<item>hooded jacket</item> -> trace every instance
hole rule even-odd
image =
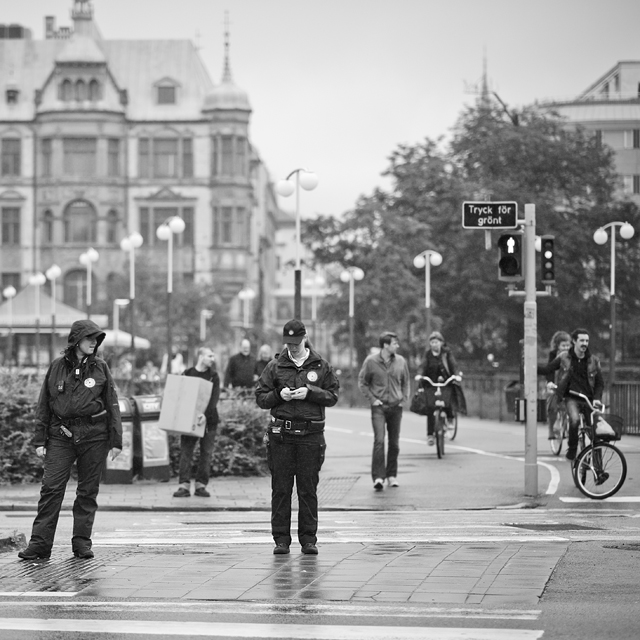
[[[52,362],[45,376],[36,411],[36,428],[33,443],[36,447],[45,446],[48,439],[53,436],[59,437],[62,424],[72,432],[75,443],[108,439],[112,448],[122,449],[122,426],[117,394],[114,382],[107,364],[103,359],[97,356],[97,351],[106,336],[94,321],[87,319],[74,322],[69,333],[67,346],[62,356]],[[82,339],[96,334],[97,343],[93,353],[78,361],[74,351]]]

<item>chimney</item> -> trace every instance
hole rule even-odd
[[[55,16],[45,16],[45,39],[51,39],[55,38],[56,24],[56,20]]]
[[[74,32],[80,35],[93,37],[93,8],[91,4],[88,0],[75,0],[71,15],[74,25]]]

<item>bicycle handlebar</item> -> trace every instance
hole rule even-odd
[[[604,413],[605,407],[603,403],[599,401],[593,401],[598,402],[601,404],[601,408],[595,407],[593,403],[589,399],[586,395],[582,394],[582,393],[571,390],[568,391],[569,394],[579,398],[585,402],[593,414],[594,413]]]
[[[419,376],[420,379],[429,382],[432,386],[437,387],[443,387],[448,385],[452,381],[460,381],[461,377],[456,375],[452,375],[445,381],[440,383],[432,381],[428,376]]]

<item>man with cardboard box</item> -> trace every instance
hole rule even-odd
[[[208,347],[201,347],[198,352],[198,359],[195,366],[184,371],[184,376],[201,378],[212,383],[211,396],[204,412],[204,416],[206,421],[204,433],[201,438],[189,435],[181,435],[181,451],[179,467],[179,488],[173,493],[173,497],[190,497],[192,459],[196,444],[200,440],[199,457],[195,479],[195,490],[194,495],[200,497],[211,497],[206,488],[209,480],[211,460],[214,446],[219,418],[217,410],[217,404],[220,394],[220,380],[214,362],[214,352]]]

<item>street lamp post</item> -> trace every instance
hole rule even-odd
[[[81,254],[79,259],[80,263],[86,266],[87,272],[86,307],[87,305],[87,318],[90,318],[91,314],[92,296],[92,264],[98,260],[99,256],[98,252],[92,247],[85,252]]]
[[[311,293],[311,314],[313,337],[313,342],[316,343],[316,334],[317,312],[317,298],[318,290],[322,288],[325,284],[325,279],[321,274],[316,274],[315,277],[305,279],[304,283],[305,287],[310,289]]]
[[[8,301],[8,331],[9,329],[8,338],[8,358],[9,366],[11,369],[13,357],[13,312],[12,301],[17,293],[16,289],[11,285],[8,286],[3,289],[3,295]]]
[[[203,343],[206,341],[206,331],[207,327],[206,325],[206,321],[214,316],[214,312],[212,310],[202,309],[200,313],[200,342]]]
[[[427,339],[431,332],[431,294],[430,271],[431,265],[438,266],[442,263],[443,257],[439,252],[433,250],[427,249],[416,256],[413,261],[414,266],[419,269],[425,267],[425,303],[426,329]]]
[[[244,288],[238,292],[238,298],[242,301],[243,305],[243,326],[247,332],[249,328],[250,313],[249,315],[251,299],[252,301],[255,297],[255,291],[250,288]]]
[[[620,236],[627,240],[633,237],[635,231],[633,226],[627,222],[620,222],[616,221],[607,224],[595,231],[593,237],[595,242],[600,245],[604,245],[607,242],[608,236],[606,229],[611,228],[611,263],[610,267],[611,271],[610,280],[610,320],[611,324],[610,331],[610,386],[615,382],[616,371],[615,367],[616,351],[616,333],[615,284],[615,227],[620,226]]]
[[[114,342],[114,349],[116,360],[117,362],[117,357],[119,326],[119,316],[120,308],[126,306],[130,304],[130,299],[114,299],[113,304],[113,320]]]
[[[291,172],[286,179],[278,182],[275,188],[278,194],[284,197],[289,197],[295,190],[296,194],[296,255],[294,279],[294,317],[301,320],[301,280],[300,231],[299,186],[308,191],[315,189],[318,184],[318,180],[317,175],[302,168],[298,168]],[[295,183],[290,179],[295,175],[296,177]]]
[[[355,303],[354,296],[355,290],[354,285],[355,281],[361,281],[364,277],[364,271],[358,267],[349,267],[341,272],[340,277],[341,281],[345,283],[349,282],[349,362],[351,387],[350,406],[354,405],[355,383],[354,350],[354,315]]]
[[[173,281],[173,238],[174,234],[179,234],[183,232],[186,226],[184,220],[177,216],[172,216],[157,228],[156,235],[161,240],[166,240],[168,244],[167,281],[167,373],[171,371],[172,349],[172,303]]]
[[[62,273],[61,269],[57,264],[53,264],[45,273],[46,277],[51,283],[51,315],[52,321],[49,353],[51,362],[53,359],[53,355],[55,351],[56,335],[56,280]]]
[[[36,371],[39,372],[40,364],[40,287],[46,282],[46,278],[44,274],[40,272],[31,275],[29,279],[29,284],[35,287],[35,318],[36,340],[35,346],[36,354]]]
[[[130,317],[131,344],[130,348],[132,364],[132,368],[135,369],[135,312],[135,249],[140,248],[143,243],[143,238],[141,234],[133,231],[130,235],[122,239],[120,243],[121,249],[129,254],[129,283]]]

